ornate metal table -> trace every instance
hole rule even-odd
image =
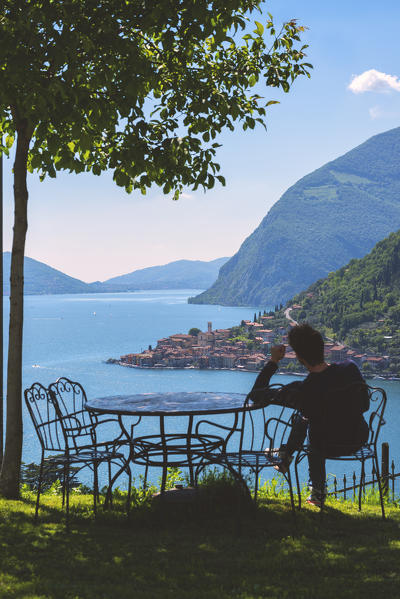
[[[117,414],[121,429],[128,440],[130,449],[129,459],[134,463],[145,466],[145,481],[147,477],[148,466],[157,466],[163,469],[161,492],[165,490],[167,467],[188,467],[191,485],[194,481],[194,468],[198,466],[204,467],[205,463],[212,463],[212,456],[225,450],[227,444],[234,432],[241,432],[244,428],[245,412],[258,409],[257,405],[246,403],[246,394],[218,392],[166,392],[164,393],[145,393],[133,395],[119,395],[98,398],[87,401],[86,408],[95,414]],[[158,434],[135,436],[137,428],[144,417],[158,417]],[[166,432],[166,420],[178,416],[187,418],[187,424],[184,432]],[[204,417],[229,413],[233,418],[230,424],[213,422]],[[199,431],[206,425],[213,427],[218,434],[211,434]],[[124,420],[125,416],[136,417],[135,421],[128,426]],[[238,427],[239,415],[242,415],[241,422]]]

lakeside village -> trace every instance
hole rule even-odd
[[[288,329],[297,323],[287,314],[288,321],[277,325],[275,316],[264,313],[264,315],[254,316],[254,321],[243,320],[239,326],[226,329],[212,329],[212,323],[208,322],[207,331],[203,332],[196,328],[190,329],[189,334],[177,334],[158,340],[157,345],[154,349],[150,346],[147,350],[137,353],[126,354],[117,359],[110,358],[107,362],[135,368],[185,368],[208,369],[231,369],[247,371],[257,371],[261,369],[270,355],[270,348],[274,345],[283,343],[286,347],[286,353],[279,365],[281,372],[301,374],[306,372],[304,368],[297,360],[294,352],[288,343]],[[376,375],[382,374],[388,364],[388,356],[368,355],[325,338],[325,359],[329,362],[339,362],[351,358],[365,374]],[[397,378],[385,372],[385,378]],[[288,310],[297,308],[301,306],[293,306]]]

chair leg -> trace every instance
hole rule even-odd
[[[63,509],[65,505],[66,493],[66,489],[67,473],[68,471],[67,466],[68,465],[64,464],[63,479],[62,492],[63,490],[62,499],[62,507]]]
[[[132,474],[129,465],[127,466],[128,470],[128,485],[127,504],[127,516],[129,520],[130,514],[131,494],[132,480]]]
[[[378,460],[376,453],[374,456],[375,467],[377,479],[380,498],[381,509],[382,515],[382,519],[386,519],[385,513],[384,502],[382,486]]]
[[[43,469],[44,464],[43,463],[43,454],[42,456],[42,460],[41,460],[39,476],[38,487],[36,503],[34,521],[36,525],[38,518],[39,506],[41,490],[42,483]]]
[[[293,493],[293,489],[291,480],[290,467],[287,472],[287,480],[288,482],[290,495],[291,507],[294,514],[295,516],[295,506]]]
[[[300,511],[301,507],[301,491],[299,478],[298,471],[298,463],[300,462],[299,457],[299,452],[296,456],[294,465],[295,467],[295,474],[297,490],[298,500],[298,508]]]
[[[69,531],[69,462],[67,462],[65,466],[64,473],[64,481],[66,501],[66,528],[68,533]]]
[[[254,502],[257,503],[258,490],[259,484],[259,471],[260,470],[256,469],[255,474],[255,481],[254,498]]]
[[[113,500],[111,485],[111,461],[108,461],[108,488],[110,491],[109,495],[108,496],[108,491],[107,489],[107,493],[109,500],[109,502],[112,508]]]
[[[363,490],[363,486],[365,482],[365,464],[364,460],[362,460],[361,467],[361,471],[359,488],[358,507],[359,511],[361,511],[362,498]]]
[[[167,477],[167,466],[165,465],[163,466],[162,475],[162,479],[161,488],[160,490],[162,494],[165,492]]]
[[[143,488],[145,489],[147,488],[147,484],[148,468],[148,463],[145,467],[145,472],[144,477]]]
[[[297,534],[297,527],[296,508],[293,493],[293,487],[291,479],[290,468],[289,468],[287,472],[287,479],[289,487],[290,498],[292,515],[293,515],[293,520],[294,528]]]
[[[93,500],[94,508],[94,512],[95,518],[97,515],[97,507],[98,487],[98,466],[97,462],[93,464],[94,479]]]

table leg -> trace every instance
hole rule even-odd
[[[126,437],[128,441],[129,447],[129,454],[125,464],[124,463],[109,481],[109,485],[106,496],[105,501],[105,507],[108,508],[109,504],[112,504],[112,488],[115,482],[123,471],[126,471],[128,474],[128,483],[131,487],[131,481],[132,479],[129,464],[133,463],[134,447],[132,441],[133,435],[133,431],[134,427],[138,425],[141,421],[140,415],[137,420],[131,427],[131,432],[129,432],[123,424],[122,415],[118,415],[118,422],[120,426],[121,430]],[[128,502],[130,502],[130,493],[131,489],[129,487],[128,492]],[[129,513],[129,506],[128,508],[127,508]]]

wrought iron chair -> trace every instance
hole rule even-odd
[[[121,429],[117,418],[112,416],[99,416],[93,413],[88,412],[86,408],[87,397],[84,388],[79,382],[73,381],[65,377],[61,377],[49,385],[49,389],[56,395],[58,405],[62,414],[67,420],[71,415],[78,419],[81,424],[83,429],[95,425],[96,437],[97,446],[104,446],[105,449],[118,449],[129,444],[128,440]],[[111,461],[108,464],[108,478],[109,482],[106,502],[112,503],[111,482]],[[114,428],[115,434],[110,437],[110,424],[115,424]]]
[[[128,500],[128,510],[130,499],[129,494],[131,486],[131,474],[129,466],[123,454],[116,451],[116,445],[110,442],[104,443],[98,443],[96,433],[97,421],[85,410],[78,410],[66,412],[67,404],[60,407],[59,398],[51,387],[47,388],[37,382],[24,391],[25,401],[32,420],[42,448],[35,514],[35,523],[38,517],[43,471],[45,464],[63,465],[63,506],[66,505],[66,515],[67,529],[69,525],[69,493],[70,471],[71,467],[79,466],[79,470],[88,466],[94,473],[94,487],[93,491],[94,513],[97,514],[98,488],[98,468],[100,464],[107,463],[110,471],[111,463],[119,464],[121,472],[125,470],[129,477]],[[74,402],[72,408],[79,407]]]
[[[380,475],[377,444],[380,431],[385,422],[383,418],[387,400],[385,391],[381,388],[376,388],[363,383],[356,383],[330,393],[324,404],[326,412],[325,417],[327,422],[340,416],[341,411],[339,406],[343,405],[343,410],[348,409],[348,405],[355,393],[363,393],[368,395],[369,407],[366,417],[369,431],[368,441],[360,448],[355,451],[348,445],[329,445],[331,454],[327,453],[325,459],[343,461],[357,461],[361,463],[358,504],[360,512],[365,478],[365,464],[366,460],[372,460],[377,478],[381,506],[382,518],[385,519],[385,511],[382,487]],[[299,505],[301,509],[301,494],[298,471],[298,467],[301,462],[310,452],[310,445],[306,443],[298,452],[295,459],[295,473]],[[335,406],[334,410],[329,410],[329,406]],[[339,420],[336,426],[340,426]]]
[[[260,472],[266,468],[279,467],[286,464],[284,456],[279,450],[281,446],[285,444],[290,433],[296,412],[292,408],[275,406],[278,415],[267,418],[266,409],[268,405],[257,410],[257,415],[261,423],[261,431],[257,434],[254,415],[251,410],[245,409],[242,415],[241,423],[235,427],[234,432],[239,434],[238,445],[238,451],[229,451],[226,445],[222,451],[215,453],[213,458],[208,456],[209,461],[228,469],[236,478],[237,474],[243,481],[242,470],[247,469],[253,473],[255,478],[254,489],[254,500],[257,501]],[[292,511],[295,512],[295,507],[290,469],[288,468],[282,473],[288,484]],[[228,428],[223,425],[201,420],[197,426],[206,423],[221,428]],[[274,385],[267,389],[274,392],[282,385]],[[245,408],[249,407],[251,400],[248,395],[245,401]]]

